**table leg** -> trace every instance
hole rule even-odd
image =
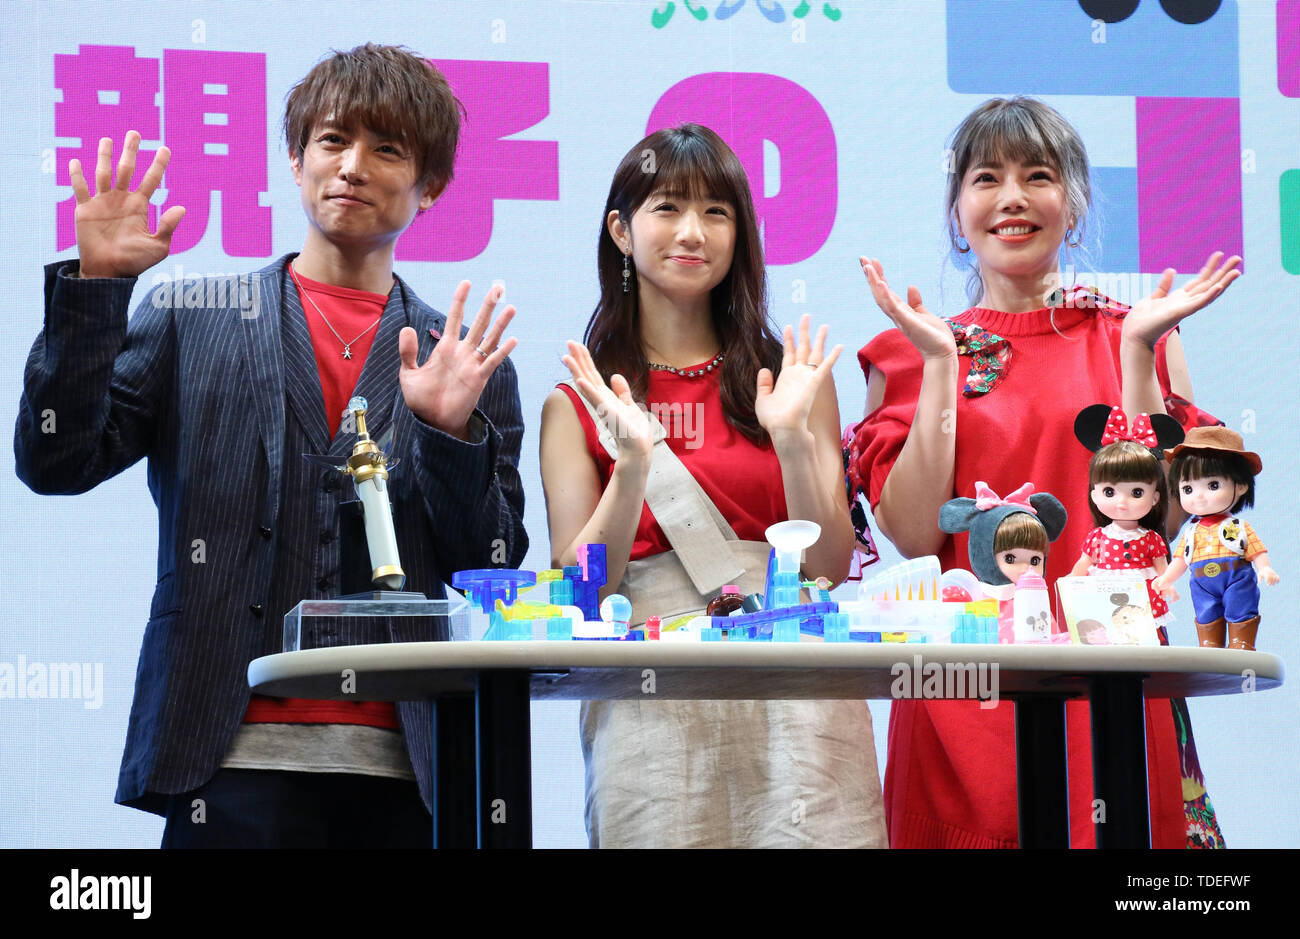
[[[530,739],[530,676],[527,670],[488,670],[478,673],[476,690],[478,797],[478,847],[483,848],[528,848],[532,847]]]
[[[1099,849],[1122,848],[1151,848],[1146,762],[1145,721],[1143,690],[1144,675],[1105,675],[1092,678],[1090,697],[1094,798],[1099,801],[1100,819],[1096,825],[1096,842]]]
[[[1015,704],[1019,844],[1021,848],[1069,848],[1068,774],[1066,746],[1065,702],[1062,696],[1017,698]]]
[[[433,703],[433,760],[432,771],[434,816],[433,821],[433,847],[438,848],[473,848],[477,845],[475,767],[475,701],[470,694],[437,698]]]

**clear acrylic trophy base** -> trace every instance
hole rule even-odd
[[[339,598],[302,601],[284,616],[282,651],[288,652],[308,649],[379,642],[458,641],[471,639],[469,603],[453,591],[448,599],[428,599],[420,592],[376,591]]]

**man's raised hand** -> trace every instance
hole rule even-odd
[[[172,234],[186,211],[182,206],[171,206],[159,219],[156,233],[150,233],[148,225],[149,200],[159,186],[170,157],[168,147],[159,148],[137,191],[130,190],[141,136],[133,130],[127,133],[115,178],[111,163],[113,147],[111,138],[100,138],[95,173],[95,195],[91,195],[79,159],[70,160],[69,171],[76,202],[75,225],[82,277],[136,277],[168,256]]]
[[[471,284],[464,280],[455,290],[443,333],[424,364],[417,363],[418,339],[414,328],[404,327],[399,335],[401,366],[399,378],[406,405],[419,418],[427,424],[461,439],[468,439],[468,421],[490,376],[518,344],[513,336],[502,343],[501,336],[515,314],[514,306],[507,306],[493,322],[492,314],[505,288],[496,286],[489,290],[464,339],[460,338],[465,304]]]

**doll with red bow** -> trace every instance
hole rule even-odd
[[[1093,453],[1089,469],[1089,506],[1096,526],[1084,540],[1082,553],[1071,572],[1072,576],[1117,571],[1140,573],[1146,580],[1151,612],[1159,628],[1162,645],[1167,643],[1166,626],[1173,618],[1165,598],[1152,587],[1152,581],[1167,569],[1169,553],[1163,534],[1168,502],[1168,487],[1162,462],[1163,448],[1175,446],[1183,440],[1183,431],[1177,421],[1163,414],[1141,414],[1129,425],[1122,408],[1099,404],[1084,408],[1075,419],[1075,437]]]

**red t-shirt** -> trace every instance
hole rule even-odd
[[[378,323],[387,301],[386,295],[312,281],[295,272],[293,276],[300,286],[300,298],[310,333],[322,388],[325,418],[332,438],[336,435],[346,406],[355,388],[378,328]],[[325,319],[341,337],[341,341],[326,324]],[[351,357],[344,357],[344,343]]]
[[[322,390],[324,412],[331,439],[336,435],[346,406],[359,378],[387,301],[386,295],[315,282],[294,272],[293,276],[300,285],[300,299],[310,332]],[[391,729],[399,728],[395,706],[390,702],[353,702],[271,697],[253,694],[244,717],[243,723],[329,723],[363,725]],[[322,319],[321,311],[343,340],[339,340]],[[350,359],[343,356],[344,343],[349,343]],[[355,338],[373,324],[377,324],[359,338]]]

